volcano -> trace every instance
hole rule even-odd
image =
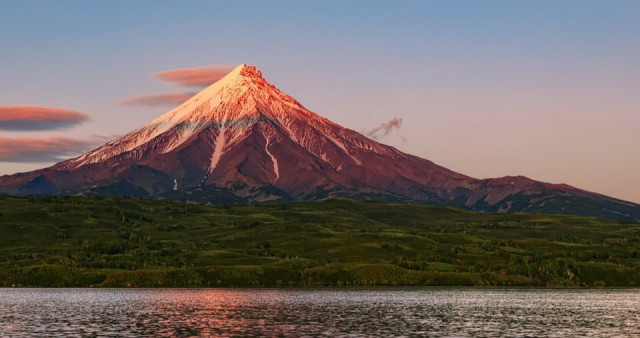
[[[538,182],[521,176],[513,176],[491,179],[477,179],[454,172],[425,159],[410,155],[334,123],[310,111],[266,81],[255,66],[240,65],[223,78],[203,90],[179,106],[140,128],[81,156],[44,169],[0,177],[0,193],[18,195],[100,194],[145,197],[214,204],[279,202],[299,200],[320,200],[338,197],[447,205],[484,212],[534,212],[576,214],[626,219],[640,219],[640,205],[581,190],[567,185]]]

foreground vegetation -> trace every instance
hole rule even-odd
[[[640,286],[640,223],[607,220],[587,217],[529,214],[491,214],[473,213],[451,208],[366,202],[339,199],[322,202],[303,202],[268,205],[239,205],[218,207],[116,197],[0,197],[0,286],[195,287],[262,286],[281,287],[418,285],[521,286],[595,287],[602,286]]]

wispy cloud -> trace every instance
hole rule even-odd
[[[171,83],[184,86],[201,87],[207,86],[217,81],[229,73],[233,68],[232,66],[224,65],[218,66],[211,66],[188,68],[173,69],[152,74],[152,76],[160,80]],[[168,107],[172,107],[177,106],[197,93],[192,92],[180,92],[176,93],[167,93],[139,96],[133,97],[116,103],[116,105],[123,106],[131,106],[151,108]]]
[[[233,69],[233,66],[223,65],[221,66],[211,66],[188,68],[175,69],[154,73],[153,76],[163,81],[185,86],[207,86],[215,82],[223,77]]]
[[[382,124],[368,131],[364,131],[365,135],[375,140],[377,140],[391,133],[395,129],[399,129],[402,123],[402,118],[394,118],[389,121]]]
[[[149,95],[133,97],[116,103],[116,105],[123,106],[138,106],[150,108],[167,107],[173,107],[178,105],[184,102],[197,93],[191,92],[181,92],[179,93],[169,93]]]
[[[115,135],[109,136],[93,135],[86,139],[79,139],[63,137],[45,137],[41,138],[31,137],[10,138],[0,137],[0,162],[15,162],[19,163],[38,162],[55,162],[67,159],[85,152],[102,144],[115,137]]]
[[[67,128],[84,122],[89,119],[87,115],[79,112],[64,109],[38,106],[0,106],[0,130],[13,131],[34,131],[51,130]]]

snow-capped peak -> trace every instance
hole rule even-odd
[[[322,117],[306,109],[293,98],[285,94],[269,83],[262,76],[262,72],[254,66],[243,64],[238,66],[221,79],[201,91],[176,108],[160,116],[146,125],[121,138],[82,156],[64,163],[64,167],[77,167],[87,164],[100,162],[118,155],[129,152],[135,153],[133,157],[143,159],[153,155],[140,147],[153,143],[153,147],[145,147],[157,154],[168,153],[181,146],[203,131],[211,138],[210,142],[214,148],[211,157],[210,170],[215,169],[221,157],[230,146],[246,137],[248,130],[260,120],[269,121],[295,142],[319,158],[337,168],[341,163],[330,163],[320,149],[325,144],[329,143],[347,156],[357,165],[362,164],[348,144],[369,151],[379,152],[387,149],[361,135],[357,135]],[[322,139],[317,139],[318,135],[322,135]]]
[[[146,127],[163,129],[168,126],[187,121],[202,125],[213,123],[224,124],[234,121],[254,118],[260,113],[273,115],[281,117],[286,113],[291,113],[291,107],[295,110],[305,110],[296,100],[285,94],[262,78],[262,72],[254,66],[243,64],[236,67],[224,77],[203,90],[179,106],[149,123]]]
[[[538,211],[558,212],[558,201],[566,201],[561,211],[569,213],[584,213],[584,208],[571,206],[594,205],[595,216],[639,218],[640,209],[637,205],[586,192],[564,185],[554,185],[517,177],[479,180],[454,172],[423,159],[403,153],[336,124],[313,113],[266,81],[257,68],[243,64],[181,105],[131,133],[77,158],[62,162],[43,170],[0,177],[0,193],[22,194],[77,193],[115,194],[193,200],[213,203],[262,202],[292,200],[313,200],[342,196],[449,204],[484,211]]]

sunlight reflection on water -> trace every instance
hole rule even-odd
[[[354,335],[375,336],[418,335],[441,336],[617,336],[631,336],[640,334],[640,290],[568,290],[429,288],[425,289],[278,290],[268,289],[0,289],[0,336],[12,336],[148,336],[239,335],[326,336]]]

